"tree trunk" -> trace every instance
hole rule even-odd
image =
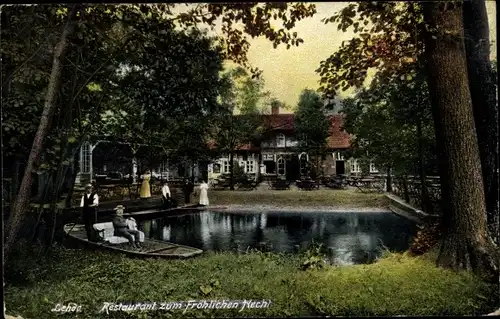
[[[24,219],[30,200],[33,172],[36,168],[43,147],[44,141],[49,130],[51,121],[56,107],[56,100],[58,88],[60,84],[63,57],[67,48],[67,40],[73,29],[73,24],[79,5],[73,5],[71,9],[68,13],[68,20],[64,28],[59,41],[54,51],[53,63],[43,110],[38,129],[34,139],[33,144],[17,198],[13,204],[11,214],[6,227],[8,236],[6,236],[5,248],[4,252],[5,256],[4,263],[5,263],[13,246],[16,241],[22,220]]]
[[[492,67],[490,59],[490,47],[488,17],[484,0],[472,0],[464,2],[463,18],[465,30],[465,44],[467,61],[470,92],[477,135],[478,139],[486,204],[487,220],[493,235],[498,234],[499,208],[498,186],[495,182],[498,178],[498,156],[497,143],[499,135],[498,128],[498,111],[496,103],[496,93]]]
[[[13,167],[13,172],[11,186],[10,203],[13,203],[15,200],[17,192],[19,188],[19,179],[21,164],[21,158],[17,155],[16,155],[14,160]]]
[[[78,174],[79,166],[79,152],[77,151],[75,155],[74,153],[73,160],[72,181],[71,180],[70,188],[68,192],[68,195],[65,202],[65,207],[67,208],[71,208],[74,189],[74,186],[76,182],[76,178]]]
[[[57,207],[57,203],[60,198],[61,194],[61,190],[64,184],[65,178],[67,174],[68,166],[66,165],[61,165],[57,171],[56,180],[52,191],[51,198],[50,211],[52,215],[47,224],[50,230],[47,234],[47,247],[50,248],[54,240],[55,230],[57,226],[56,222],[57,218],[57,214],[60,208]]]
[[[387,169],[386,191],[388,192],[392,192],[392,179],[391,170],[391,166],[388,166]]]
[[[498,258],[492,242],[487,234],[487,228],[483,185],[479,152],[468,83],[466,59],[465,54],[462,13],[462,3],[442,2],[429,2],[424,4],[424,19],[432,31],[425,34],[425,42],[429,88],[438,148],[442,149],[441,183],[442,199],[445,204],[443,208],[443,225],[444,235],[440,253],[437,261],[438,265],[455,269],[471,269],[479,275],[497,276]]]
[[[421,208],[424,212],[428,212],[428,207],[429,199],[426,181],[425,165],[424,150],[423,140],[422,133],[422,126],[421,117],[417,121],[417,133],[418,143],[419,165],[419,170],[421,189]]]
[[[229,166],[230,172],[230,190],[234,190],[234,162],[233,164],[234,158],[234,153],[232,150],[230,153],[230,168]]]
[[[136,154],[135,150],[133,150],[132,167],[132,178],[133,184],[136,184],[137,182],[137,174],[138,168]]]
[[[256,183],[259,183],[261,179],[261,167],[262,155],[260,150],[259,153],[257,155],[257,168],[255,180]],[[260,146],[259,147],[260,149]]]
[[[408,176],[404,175],[406,176],[402,176],[403,195],[404,200],[408,203],[410,203],[410,196],[408,186]]]

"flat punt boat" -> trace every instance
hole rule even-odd
[[[171,243],[153,239],[145,238],[141,249],[132,249],[128,243],[116,244],[112,244],[104,241],[96,242],[89,241],[88,242],[84,225],[71,223],[64,226],[64,231],[67,236],[80,243],[96,249],[103,249],[126,254],[131,256],[147,258],[148,257],[177,259],[187,258],[202,254],[203,250],[192,247]]]

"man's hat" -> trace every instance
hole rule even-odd
[[[122,205],[119,205],[114,208],[115,211],[119,210],[123,210],[126,208]]]
[[[90,184],[88,184],[84,187],[88,188],[92,188],[93,187],[92,184],[88,183]]]

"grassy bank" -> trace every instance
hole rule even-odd
[[[14,256],[11,262],[17,266],[7,269],[6,302],[8,313],[20,315],[26,318],[54,318],[55,314],[49,311],[55,304],[73,302],[82,305],[82,311],[77,318],[142,318],[213,317],[258,316],[355,315],[464,315],[483,314],[490,310],[486,296],[493,296],[492,289],[468,273],[456,273],[435,267],[429,255],[415,258],[397,254],[389,254],[375,264],[344,267],[329,267],[304,271],[299,269],[304,257],[279,255],[255,252],[239,255],[228,253],[206,253],[198,258],[183,261],[151,260],[132,259],[117,255],[59,248],[54,250],[50,256],[40,259],[24,256]],[[98,313],[104,302],[182,301],[191,299],[201,300],[230,299],[267,299],[272,301],[270,308],[245,310],[190,310],[182,315],[182,310],[146,312],[112,312],[108,315]]]
[[[296,206],[331,206],[354,207],[383,207],[389,205],[383,194],[371,193],[363,193],[351,189],[347,190],[339,190],[321,189],[312,191],[288,190],[284,191],[268,190],[240,191],[218,191],[214,190],[209,192],[210,205],[227,205],[232,204],[257,205]]]

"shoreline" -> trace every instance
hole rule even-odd
[[[210,205],[205,208],[207,210],[221,210],[229,212],[268,212],[266,211],[275,212],[301,212],[334,213],[384,213],[393,212],[387,207],[370,207],[362,206],[358,207],[352,206],[290,206],[264,205],[254,205],[232,204],[230,205]]]

